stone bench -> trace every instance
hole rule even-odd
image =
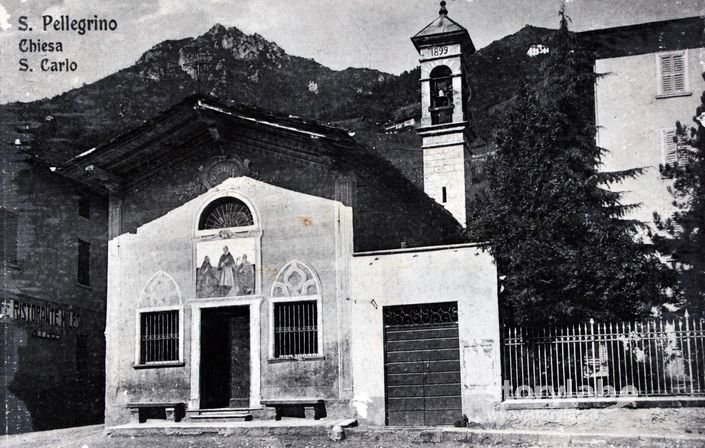
[[[299,416],[303,410],[303,416],[308,419],[319,419],[325,417],[325,409],[324,400],[319,398],[299,398],[295,399],[267,399],[260,402],[264,407],[274,410],[274,419],[279,421],[282,417],[291,416]]]
[[[132,423],[139,423],[143,420],[147,420],[141,418],[147,409],[164,409],[166,420],[169,421],[176,422],[181,415],[183,415],[183,411],[185,407],[185,403],[181,402],[135,402],[129,403],[126,406],[130,411]]]

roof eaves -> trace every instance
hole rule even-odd
[[[279,124],[272,121],[263,120],[241,114],[238,114],[228,110],[226,108],[209,104],[204,101],[199,99],[196,105],[194,105],[194,109],[201,109],[213,111],[244,120],[249,121],[268,126],[304,134],[308,135],[314,138],[329,138],[329,135],[305,130],[290,126]]]
[[[120,133],[111,138],[106,142],[83,152],[69,159],[62,164],[62,168],[67,168],[74,164],[102,154],[114,147],[116,147],[136,137],[145,132],[159,122],[164,121],[181,112],[190,102],[194,101],[194,97],[190,96],[141,124],[126,131]]]

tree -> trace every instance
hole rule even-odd
[[[477,196],[471,209],[468,229],[471,239],[488,242],[502,276],[506,276],[500,298],[503,319],[507,323],[526,325],[579,322],[589,319],[629,319],[647,314],[652,307],[668,300],[666,292],[673,283],[673,273],[659,261],[654,247],[637,240],[638,223],[623,218],[636,205],[621,205],[619,193],[608,190],[609,185],[642,173],[638,169],[619,172],[599,172],[600,160],[605,150],[596,146],[592,94],[596,79],[590,54],[579,46],[576,36],[568,30],[568,19],[562,7],[560,28],[548,43],[550,52],[541,68],[543,83],[538,86],[526,86],[505,114],[495,135],[495,153],[487,162],[487,188]]]
[[[683,305],[693,314],[705,314],[705,125],[705,91],[700,98],[701,104],[695,109],[694,126],[683,126],[680,122],[676,123],[676,140],[678,152],[678,164],[664,167],[664,174],[673,176],[674,182],[672,189],[676,211],[672,216],[664,220],[655,212],[654,215],[658,229],[666,233],[653,235],[654,240],[663,252],[670,254],[678,272],[678,285],[683,297]]]

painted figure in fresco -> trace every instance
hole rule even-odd
[[[238,257],[235,262],[233,269],[234,283],[229,295],[232,296],[236,296],[240,295],[241,288],[240,267],[241,264],[240,257]]]
[[[197,273],[197,297],[213,297],[216,293],[218,281],[215,268],[211,265],[209,257],[205,256],[203,263]]]
[[[222,296],[227,296],[235,284],[235,269],[236,265],[233,257],[229,250],[228,246],[223,246],[223,253],[220,258],[218,265],[219,274],[218,285]]]
[[[239,266],[238,270],[241,289],[241,294],[246,295],[253,294],[255,285],[255,273],[254,264],[250,263],[247,259],[247,255],[246,254],[242,256],[242,261]]]

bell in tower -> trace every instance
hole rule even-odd
[[[467,30],[449,17],[445,1],[441,1],[439,15],[436,19],[411,38],[420,56],[421,74],[421,126],[418,131],[422,138],[424,177],[424,191],[448,210],[461,224],[465,227],[468,193],[466,183],[466,171],[469,171],[470,156],[469,145],[471,138],[466,112],[466,103],[470,95],[465,77],[467,57],[476,51]]]

